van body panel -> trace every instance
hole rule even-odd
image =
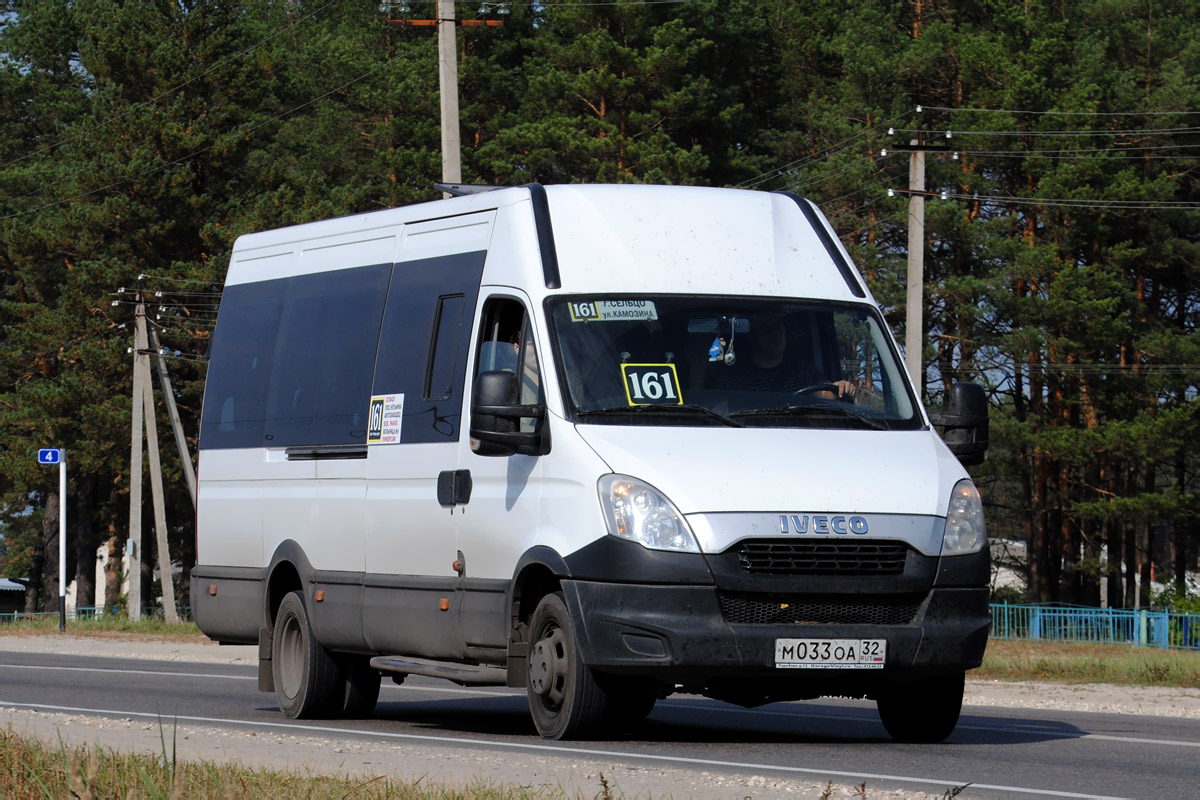
[[[596,425],[579,425],[578,432],[614,471],[647,480],[671,499],[683,514],[726,512],[829,513],[858,514],[867,513],[944,516],[950,486],[966,474],[956,462],[952,474],[941,474],[952,466],[939,460],[934,435],[928,430],[907,431],[837,430]]]
[[[587,669],[644,679],[746,704],[831,694],[882,695],[916,677],[956,674],[980,663],[987,635],[988,548],[943,557],[963,529],[946,521],[952,497],[970,476],[930,426],[877,305],[826,218],[809,201],[789,195],[711,188],[565,185],[510,188],[245,235],[235,242],[213,346],[201,424],[194,614],[201,631],[223,642],[268,641],[282,594],[300,588],[317,642],[336,656],[401,656],[507,667],[511,685],[532,665],[531,617],[545,595],[560,591]],[[857,670],[843,665],[776,663],[777,641],[798,638],[884,639],[887,663]],[[791,356],[787,362],[759,358],[774,340]],[[476,378],[488,398],[516,397],[472,404]]]
[[[707,188],[678,187],[670,193],[670,214],[676,224],[664,225],[664,199],[634,186],[549,186],[548,192],[562,279],[562,291],[570,293],[607,293],[624,286],[634,291],[685,294],[773,295],[859,301],[838,271],[832,268],[827,251],[795,202],[782,195]]]

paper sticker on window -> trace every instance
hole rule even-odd
[[[367,444],[400,444],[401,423],[403,414],[404,393],[375,396],[371,397],[367,440]]]
[[[669,363],[661,364],[622,364],[621,368],[628,401],[630,406],[660,404],[683,405],[675,364]]]
[[[598,300],[598,301],[569,302],[571,319],[576,322],[619,321],[645,321],[658,319],[654,302],[647,300]]]

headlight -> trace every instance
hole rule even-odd
[[[677,509],[663,494],[645,482],[624,475],[610,474],[600,478],[598,489],[608,531],[612,535],[637,542],[649,549],[700,553],[699,546],[689,526]]]
[[[950,499],[942,548],[942,555],[960,555],[978,552],[984,545],[986,541],[982,503],[978,490],[971,480],[962,480],[955,485]]]

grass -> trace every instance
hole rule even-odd
[[[385,776],[366,778],[315,775],[292,771],[265,770],[209,761],[177,761],[165,739],[162,755],[125,754],[102,748],[88,747],[49,746],[33,738],[16,734],[10,725],[7,730],[0,730],[0,797],[14,798],[78,797],[162,798],[249,797],[264,800],[300,800],[304,798],[397,798],[401,800],[435,800],[561,798],[573,796],[559,790],[501,786],[477,780],[458,787],[396,781]]]
[[[1052,642],[1035,642],[1020,640],[990,640],[982,667],[969,673],[972,678],[1009,681],[1049,681],[1067,683],[1105,683],[1135,686],[1158,686],[1200,689],[1200,652],[1117,645],[1110,646]]]
[[[161,619],[149,618],[133,621],[123,615],[106,614],[91,618],[67,619],[66,633],[73,636],[154,639],[172,641],[208,641],[193,622],[169,623]],[[21,616],[10,622],[6,620],[0,627],[0,635],[58,634],[60,621],[57,613]]]

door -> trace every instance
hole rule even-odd
[[[508,609],[504,605],[517,560],[532,544],[538,527],[542,458],[528,455],[482,456],[472,451],[466,435],[459,442],[459,472],[469,474],[471,486],[469,501],[459,506],[457,544],[462,569],[459,613],[461,637],[469,650],[506,647]],[[467,392],[481,371],[510,370],[519,377],[519,404],[529,405],[543,403],[540,352],[530,315],[528,299],[513,289],[504,289],[482,299]],[[521,419],[521,430],[527,432],[546,422],[529,418]]]

